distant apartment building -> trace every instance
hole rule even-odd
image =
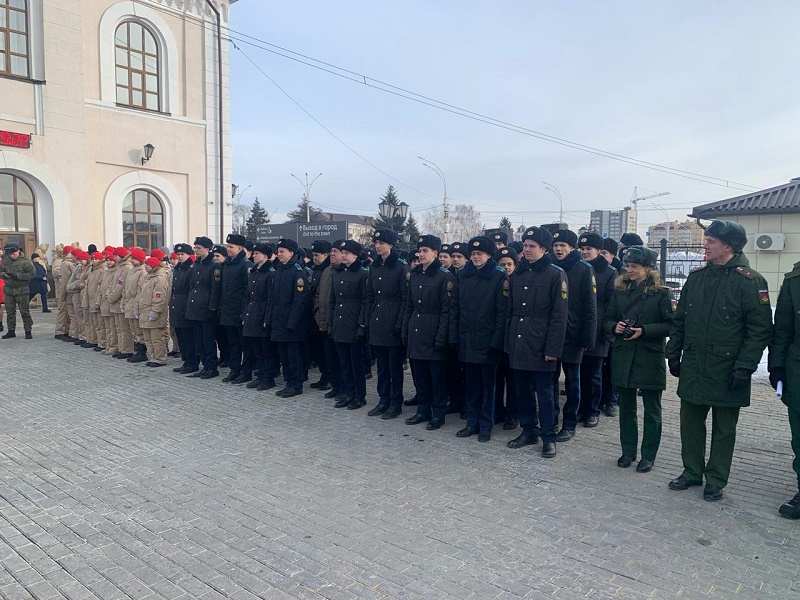
[[[666,239],[670,246],[698,246],[702,244],[703,238],[703,229],[693,220],[689,220],[682,222],[677,221],[659,223],[648,228],[647,237],[647,245],[654,248],[659,247],[662,239]]]
[[[591,212],[590,221],[590,229],[600,234],[613,239],[619,240],[622,234],[628,232],[636,232],[638,224],[637,219],[637,211],[629,207],[619,210],[595,210]]]

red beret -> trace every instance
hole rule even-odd
[[[165,255],[163,251],[157,248],[153,250],[150,252],[151,257],[157,258],[159,261],[162,260],[165,256]]]
[[[146,260],[144,263],[152,268],[156,268],[159,267],[161,263],[160,259],[153,256],[152,256]]]
[[[114,249],[114,253],[115,255],[123,258],[128,256],[128,251],[126,248],[122,247],[118,247]]]
[[[109,245],[104,248],[103,252],[112,252],[114,251],[114,247]]]
[[[103,257],[102,253],[98,252],[94,252],[91,256],[92,259],[101,260],[103,259]]]
[[[140,262],[145,262],[146,257],[146,253],[142,250],[137,248],[133,248],[130,252],[131,257],[136,260]]]
[[[73,252],[74,248],[71,246],[68,245],[63,248],[63,253],[66,254],[70,254]]]
[[[172,252],[170,255],[170,259],[178,259],[177,254],[176,252]]]
[[[80,249],[75,249],[74,253],[77,259],[81,261],[90,259],[89,258],[89,254],[86,252]]]

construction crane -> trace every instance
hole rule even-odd
[[[654,192],[648,195],[639,195],[639,190],[638,186],[634,187],[632,196],[630,202],[632,208],[636,210],[638,202],[644,200],[662,196],[669,195],[671,192]],[[653,190],[648,190],[641,188],[645,191],[651,191]]]

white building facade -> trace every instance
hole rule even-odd
[[[0,0],[0,243],[17,240],[29,253],[40,243],[68,243],[137,246],[147,249],[187,241],[200,234],[218,241],[231,225],[230,183],[229,52],[225,41],[219,54],[217,14],[224,39],[232,0]]]

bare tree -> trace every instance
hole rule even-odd
[[[232,212],[233,232],[243,235],[246,235],[246,221],[250,218],[252,206],[248,204],[238,204],[234,201],[232,208]]]
[[[452,207],[449,216],[449,233],[445,240],[444,229],[444,218],[443,209],[439,206],[425,213],[422,222],[421,233],[426,234],[432,234],[442,238],[445,242],[461,241],[465,242],[472,237],[479,235],[483,232],[484,227],[481,221],[480,212],[472,205],[459,204]]]

